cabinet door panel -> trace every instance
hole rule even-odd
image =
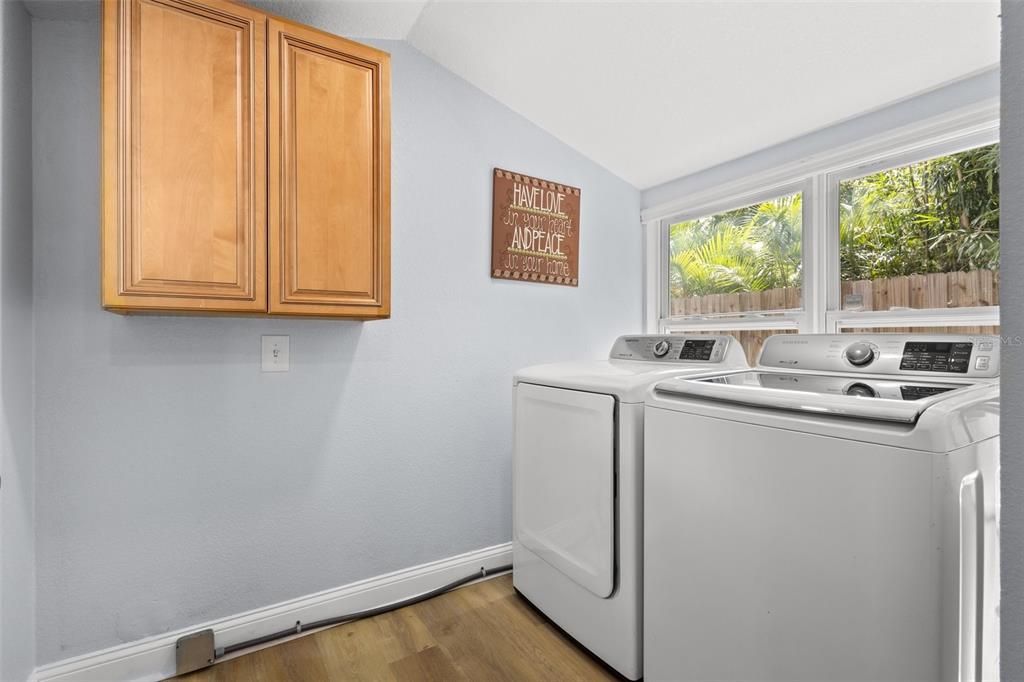
[[[104,7],[104,48],[103,89],[104,159],[103,304],[116,308],[242,311],[266,311],[266,83],[265,79],[266,19],[261,13],[227,2],[207,0],[201,5],[183,0],[108,0]]]
[[[387,54],[346,40],[272,19],[269,27],[270,151],[270,310],[275,313],[369,317],[383,317],[389,314],[389,154],[389,67]]]

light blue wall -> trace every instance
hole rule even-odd
[[[873,136],[947,112],[999,98],[999,69],[992,69],[877,110],[705,170],[646,190],[642,193],[642,207],[648,208],[684,197],[688,194],[705,190],[731,181],[775,168]]]
[[[34,26],[35,277],[38,498],[39,663],[44,663],[510,540],[511,374],[525,364],[605,355],[616,335],[641,328],[642,273],[639,192],[403,43],[378,43],[393,53],[393,319],[373,322],[121,316],[101,311],[98,301],[98,25],[36,20]],[[581,283],[578,289],[490,280],[491,169],[498,165],[582,187]],[[260,374],[259,336],[266,333],[291,334],[291,372]]]
[[[1024,296],[1004,296],[1001,302],[1002,335],[1010,342],[1002,344],[1002,415],[1007,416],[1001,425],[1001,549],[1002,553],[1001,650],[1002,679],[1007,681],[1024,680],[1024,454],[1024,347]],[[1024,286],[1024,135],[1024,1],[1004,0],[1002,7],[1003,32],[1002,37],[1001,188],[1001,276],[1003,290],[1018,293]]]
[[[32,382],[33,330],[32,307],[31,72],[30,18],[19,2],[0,2],[0,191],[0,476],[3,480],[0,495],[0,680],[25,680],[35,663],[35,569],[33,511],[33,459]]]

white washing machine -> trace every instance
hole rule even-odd
[[[988,336],[877,335],[777,335],[767,341],[755,369],[659,381],[648,396],[645,418],[645,671],[647,680],[998,680],[999,338]]]
[[[642,672],[641,638],[643,434],[643,399],[652,382],[678,374],[748,367],[741,346],[730,336],[620,336],[606,361],[542,365],[521,370],[515,377],[515,428],[513,457],[514,587],[568,634],[625,677],[638,680]]]

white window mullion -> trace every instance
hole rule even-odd
[[[832,313],[841,310],[842,306],[840,248],[840,208],[839,181],[833,173],[818,175],[822,188],[822,209],[821,224],[825,230],[824,249],[825,280],[823,284],[825,295],[825,308],[822,332],[827,333],[838,333],[839,330],[834,321]]]
[[[661,220],[654,220],[643,224],[644,250],[645,254],[644,283],[644,317],[643,324],[645,333],[658,333],[660,319],[667,316],[668,280],[668,264],[669,252],[667,242],[667,233]]]
[[[803,333],[821,333],[825,331],[826,293],[828,270],[826,266],[827,238],[825,219],[823,181],[819,174],[807,179],[803,194],[803,288],[802,292],[804,315],[800,330]]]

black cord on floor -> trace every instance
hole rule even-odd
[[[366,610],[303,624],[299,620],[294,627],[220,648],[215,651],[215,660],[240,650],[264,644],[308,630],[312,630],[370,617],[419,603],[445,593],[470,582],[512,570],[512,564],[490,569],[481,568],[480,572],[464,577],[425,593],[396,602]]]

